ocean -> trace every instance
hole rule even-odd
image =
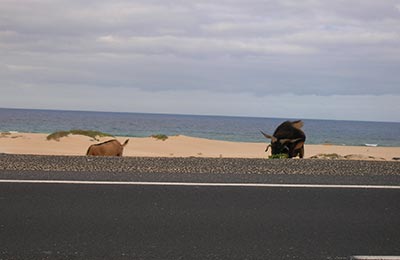
[[[268,142],[261,134],[260,130],[272,134],[276,127],[285,120],[292,120],[302,119],[304,124],[303,129],[307,137],[306,144],[330,144],[363,146],[367,145],[390,146],[400,146],[400,123],[324,120],[303,119],[241,117],[188,115],[132,113],[74,111],[44,110],[22,109],[12,109],[0,108],[0,132],[12,131],[38,133],[51,133],[56,131],[76,129],[95,130],[111,134],[116,136],[145,137],[155,134],[164,134],[169,136],[182,135],[219,140],[246,142]]]

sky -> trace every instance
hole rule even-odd
[[[400,122],[400,0],[262,0],[132,0],[128,1],[120,0],[0,0],[0,107],[158,113],[240,116],[380,121]]]

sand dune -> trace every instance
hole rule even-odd
[[[164,141],[149,137],[144,138],[123,137],[116,137],[121,142],[129,138],[130,140],[124,151],[124,156],[155,157],[213,157],[236,158],[267,158],[270,153],[264,153],[267,143],[257,143],[233,142],[213,140],[183,136],[172,136]],[[49,141],[46,138],[48,134],[30,133],[2,133],[0,136],[0,153],[21,154],[54,155],[85,155],[88,147],[92,144],[112,139],[113,138],[101,138],[98,142],[89,137],[78,135],[71,135],[62,138],[58,141],[53,140]],[[317,145],[305,144],[305,158],[309,158],[321,154],[335,154],[340,157],[347,156],[347,159],[378,160],[391,160],[400,157],[400,147],[375,147],[324,145]]]

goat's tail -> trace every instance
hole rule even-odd
[[[93,146],[89,146],[88,151],[87,149],[86,155],[88,156],[92,147]]]
[[[127,139],[122,145],[122,146],[126,146],[129,141],[129,139]]]

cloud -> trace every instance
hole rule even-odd
[[[341,32],[333,31],[303,31],[305,32],[297,33],[293,34],[285,38],[286,41],[298,43],[305,43],[323,45],[374,45],[379,44],[389,43],[397,44],[400,40],[400,33],[396,32],[378,32],[360,31],[362,32],[354,31],[339,31]]]
[[[400,65],[400,29],[399,2],[395,0],[378,1],[370,0],[323,1],[319,0],[298,1],[294,0],[259,0],[183,1],[173,0],[125,1],[35,0],[20,4],[10,0],[4,0],[0,8],[0,46],[2,53],[0,64],[0,86],[51,86],[55,93],[62,93],[64,87],[90,86],[99,90],[125,88],[149,93],[199,91],[221,95],[238,95],[243,93],[262,98],[284,95],[305,96],[371,96],[388,97],[400,95],[400,76],[398,72]],[[11,92],[4,94],[13,99]]]
[[[228,55],[233,56],[237,55],[244,56],[253,56],[257,55],[261,56],[279,54],[308,54],[313,52],[312,48],[307,48],[293,44],[279,44],[263,39],[232,39],[228,40],[217,38],[183,37],[169,36],[143,37],[115,37],[110,34],[105,36],[101,36],[96,40],[105,44],[101,47],[108,51],[117,52],[122,51],[131,53],[152,54],[172,54],[178,56],[207,57],[224,56]]]
[[[115,111],[130,111],[152,113],[191,114],[214,115],[248,116],[294,118],[307,119],[305,118],[349,120],[400,121],[400,95],[355,95],[351,96],[343,95],[324,96],[310,95],[294,95],[286,94],[282,95],[256,96],[250,93],[217,93],[206,90],[152,91],[145,91],[140,89],[119,87],[119,88],[99,88],[95,86],[83,85],[71,87],[67,85],[54,91],[54,85],[47,85],[36,86],[29,84],[15,86],[10,86],[2,89],[11,95],[12,99],[6,96],[0,96],[0,103],[6,107],[25,108],[59,109]]]

